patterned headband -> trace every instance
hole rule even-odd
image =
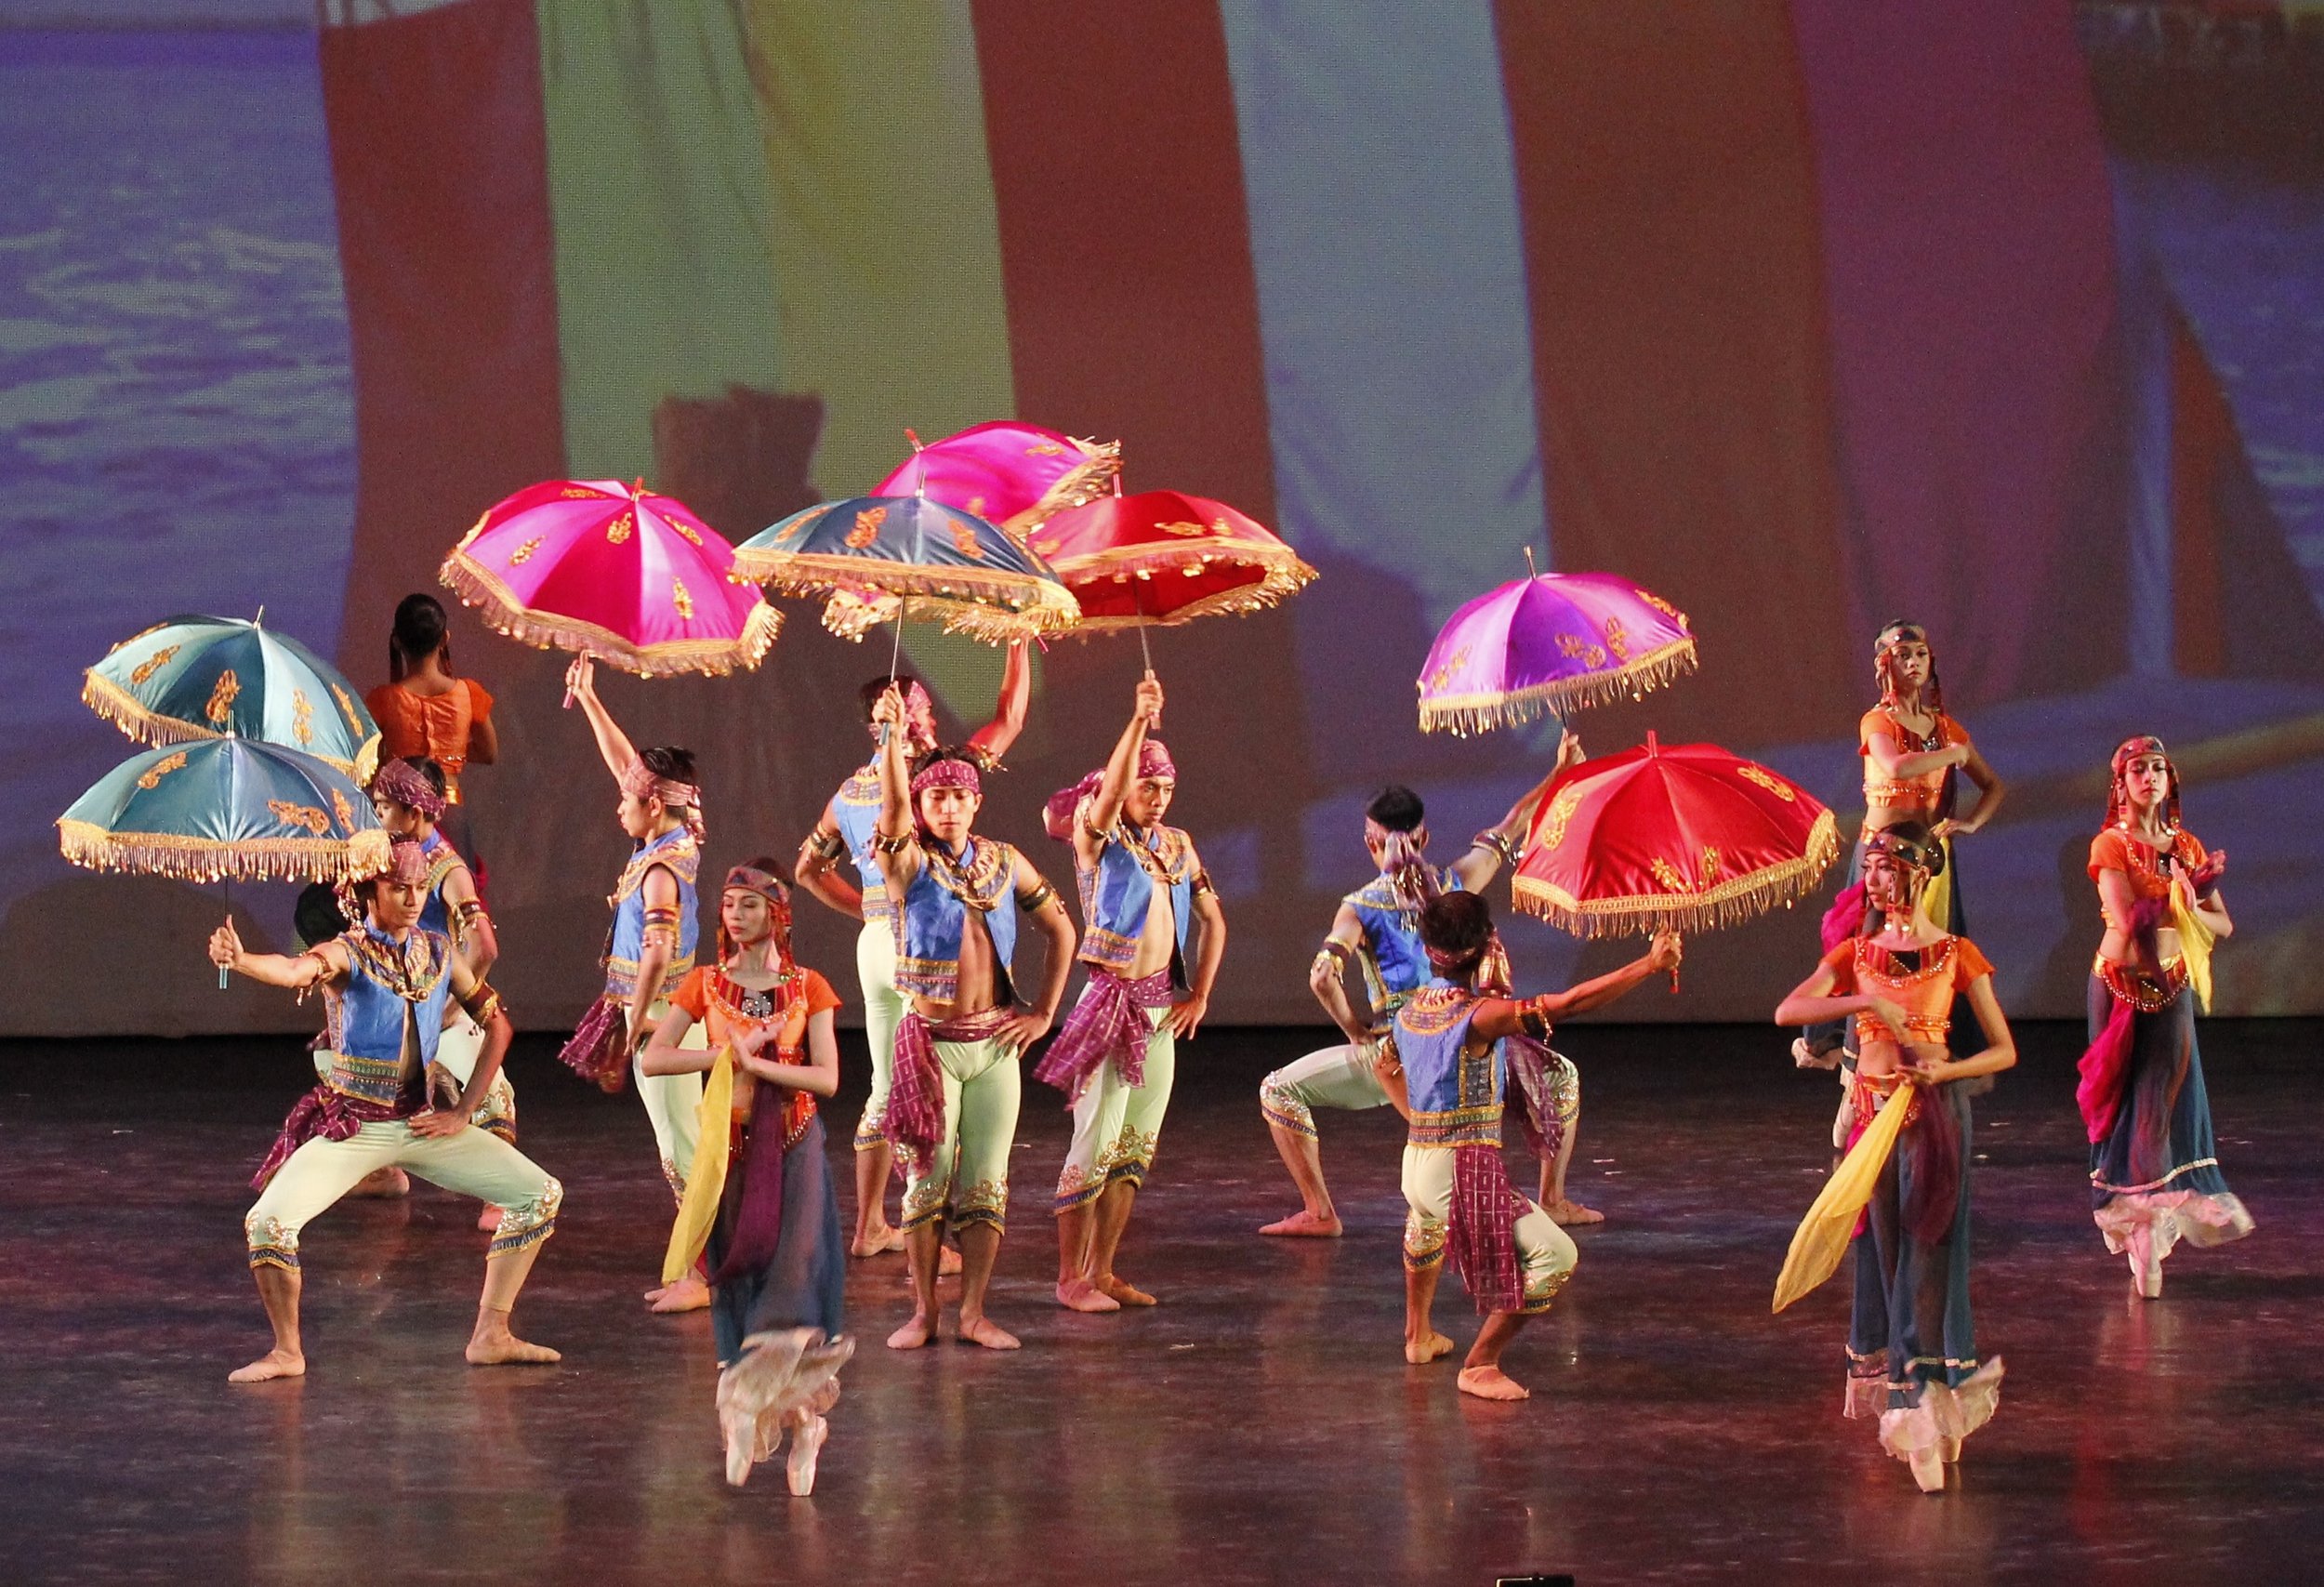
[[[698,841],[706,835],[706,826],[702,813],[700,786],[659,776],[649,769],[641,759],[634,759],[620,778],[620,787],[623,792],[642,801],[651,799],[659,800],[668,811],[684,811],[683,821],[688,829]]]
[[[1168,748],[1160,740],[1149,737],[1142,743],[1137,771],[1139,778],[1175,778],[1177,774],[1175,764]]]
[[[430,822],[441,820],[447,807],[445,796],[438,791],[418,768],[403,759],[392,759],[381,763],[368,787],[371,793],[410,809]]]
[[[759,893],[774,905],[787,905],[789,890],[778,878],[767,872],[746,865],[738,865],[729,870],[723,883],[723,890],[745,890]]]
[[[1875,655],[1883,655],[1905,642],[1928,643],[1926,630],[1917,624],[1908,622],[1895,622],[1886,626],[1876,639]]]
[[[1882,853],[1912,868],[1925,872],[1931,869],[1932,858],[1930,851],[1921,845],[1889,829],[1885,829],[1872,835],[1865,840],[1865,850],[1868,856],[1873,853]]]
[[[976,767],[970,761],[954,757],[932,760],[911,779],[911,790],[915,796],[931,788],[943,787],[958,787],[981,795],[981,780]]]

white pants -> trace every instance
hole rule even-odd
[[[341,1142],[316,1137],[302,1144],[279,1168],[244,1220],[251,1263],[297,1270],[299,1235],[305,1223],[333,1205],[363,1178],[377,1170],[395,1167],[460,1195],[473,1197],[501,1209],[502,1218],[490,1247],[491,1256],[521,1250],[549,1237],[561,1201],[561,1185],[504,1140],[471,1125],[448,1137],[420,1137],[403,1119],[363,1124],[355,1136]]]

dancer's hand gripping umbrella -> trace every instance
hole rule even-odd
[[[1796,784],[1767,768],[1705,743],[1664,748],[1651,732],[1644,747],[1572,766],[1545,792],[1512,882],[1515,906],[1584,938],[1669,930],[1684,932],[1731,926],[1809,893],[1839,853],[1834,815]]]
[[[362,784],[367,781],[378,755],[377,727],[344,676],[298,641],[251,620],[195,615],[174,616],[119,643],[85,674],[83,700],[139,743],[155,746],[212,740],[230,734],[291,747],[316,757]]]
[[[548,481],[512,495],[483,513],[442,564],[439,578],[497,631],[537,647],[565,649],[647,677],[690,671],[716,676],[756,668],[777,635],[782,616],[755,590],[730,578],[735,556],[730,544],[682,503],[633,482]]]
[[[349,881],[376,873],[388,864],[390,841],[366,794],[343,772],[315,757],[284,747],[230,735],[143,751],[109,773],[72,805],[57,823],[63,857],[90,869],[227,882],[241,879]]]
[[[1668,602],[1610,573],[1542,574],[1499,587],[1461,606],[1446,624],[1432,646],[1418,681],[1420,728],[1466,734],[1621,698],[1632,698],[1696,667],[1696,645],[1685,615]]]

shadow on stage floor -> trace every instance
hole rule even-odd
[[[307,1378],[231,1389],[224,1375],[266,1344],[240,1249],[247,1178],[303,1078],[294,1042],[0,1043],[0,1322],[8,1342],[0,1432],[0,1577],[9,1580],[673,1582],[1488,1581],[1498,1574],[1567,1569],[1591,1580],[2297,1580],[2324,1536],[2324,1368],[2313,1347],[2320,1277],[2315,1023],[2219,1023],[2204,1029],[2223,1164],[2260,1225],[2240,1246],[2174,1255],[2163,1301],[2140,1303],[2089,1223],[2071,1083],[2079,1030],[2030,1025],[2023,1063],[1979,1108],[1976,1219],[1979,1345],[2010,1367],[2000,1412],[1970,1444],[1958,1490],[1928,1499],[1842,1408],[1842,1283],[1771,1319],[1766,1303],[1790,1230],[1826,1172],[1833,1080],[1795,1073],[1773,1028],[1568,1026],[1559,1043],[1583,1065],[1586,1110],[1573,1188],[1607,1212],[1560,1304],[1509,1352],[1530,1403],[1490,1407],[1456,1395],[1451,1366],[1401,1363],[1397,1119],[1387,1110],[1321,1120],[1346,1239],[1277,1243],[1252,1231],[1295,1205],[1256,1114],[1256,1078],[1305,1046],[1301,1032],[1209,1031],[1181,1056],[1181,1091],[1120,1268],[1164,1300],[1154,1313],[1085,1318],[1049,1303],[1055,1250],[1046,1207],[1068,1122],[1054,1093],[1029,1083],[994,1312],[1027,1346],[1007,1356],[950,1344],[905,1356],[878,1342],[907,1309],[898,1256],[852,1264],[847,1305],[859,1338],[812,1500],[789,1499],[777,1464],[732,1492],[720,1476],[707,1318],[654,1318],[641,1306],[671,1211],[637,1103],[598,1096],[555,1066],[547,1038],[518,1047],[522,1144],[567,1185],[564,1218],[517,1314],[524,1332],[566,1353],[557,1369],[469,1370],[460,1360],[482,1254],[471,1207],[423,1185],[405,1202],[346,1202],[307,1231]],[[1465,1344],[1475,1319],[1448,1278],[1438,1317]],[[829,1115],[844,1142],[858,1099],[845,1090]]]

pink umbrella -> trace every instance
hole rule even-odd
[[[444,561],[439,577],[498,631],[531,644],[585,654],[641,676],[690,671],[717,675],[758,666],[778,631],[781,618],[755,586],[732,581],[733,547],[680,502],[635,483],[601,481],[548,481],[518,492],[487,510]]]
[[[1696,666],[1696,645],[1685,615],[1670,602],[1615,575],[1583,573],[1541,575],[1502,586],[1460,606],[1435,638],[1418,682],[1421,729],[1464,734],[1627,696],[1635,697]]]
[[[1054,512],[1096,499],[1118,472],[1121,461],[1120,443],[1099,444],[1038,426],[1013,421],[989,421],[922,447],[908,429],[917,452],[867,494],[873,496],[924,496],[999,524],[1020,540]]]

